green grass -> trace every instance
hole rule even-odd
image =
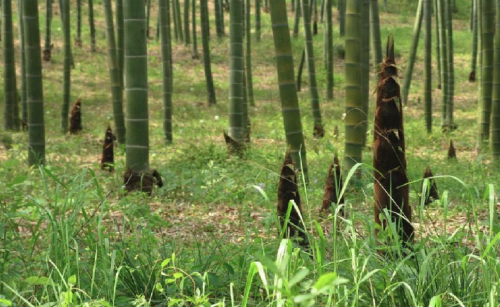
[[[62,40],[59,14],[53,19],[53,62],[44,64],[44,91],[46,107],[47,167],[27,169],[26,133],[0,132],[11,148],[0,147],[0,306],[211,306],[498,306],[500,289],[498,200],[498,166],[485,150],[477,153],[477,84],[468,83],[471,34],[468,30],[468,1],[457,0],[458,10],[455,21],[456,121],[459,129],[448,136],[440,132],[440,90],[434,90],[434,135],[426,136],[422,104],[416,99],[422,95],[423,48],[419,48],[405,119],[410,197],[417,238],[412,252],[396,246],[389,248],[376,242],[390,240],[393,234],[389,229],[374,238],[372,157],[371,148],[366,149],[360,177],[345,181],[346,219],[335,215],[323,219],[318,213],[323,195],[324,181],[335,150],[342,154],[344,138],[342,116],[344,112],[344,61],[335,58],[335,101],[325,100],[326,75],[322,70],[322,31],[314,38],[326,136],[321,140],[312,139],[312,121],[306,75],[299,95],[308,154],[310,184],[301,188],[305,222],[310,235],[310,255],[280,237],[275,211],[279,171],[286,147],[280,108],[269,14],[263,13],[262,41],[253,45],[254,83],[256,107],[250,109],[252,125],[252,143],[244,159],[228,158],[221,131],[228,128],[228,39],[217,40],[213,31],[211,41],[213,69],[218,105],[208,109],[201,60],[191,60],[190,49],[179,43],[174,45],[174,144],[165,146],[162,128],[161,80],[159,42],[149,40],[150,127],[151,165],[164,176],[165,186],[148,197],[137,194],[125,195],[121,180],[125,167],[123,149],[116,149],[116,172],[111,174],[98,170],[102,139],[107,125],[112,119],[102,3],[95,1],[98,53],[90,53],[89,30],[84,16],[83,49],[74,48],[75,68],[72,73],[72,98],[82,97],[84,133],[77,136],[62,135],[59,128],[59,109],[62,103]],[[381,14],[382,38],[394,33],[398,67],[405,68],[416,4],[403,5],[398,1],[390,1],[389,13]],[[421,177],[428,164],[433,168],[441,198],[424,210],[420,204]],[[447,161],[446,150],[450,138],[454,140],[458,161]],[[292,39],[295,60],[298,64],[304,39]],[[334,126],[340,127],[340,137],[333,137]],[[341,50],[342,40],[335,34],[335,43]],[[151,27],[156,23],[156,9],[154,5]],[[370,88],[374,88],[374,73]]]

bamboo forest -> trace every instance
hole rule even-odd
[[[0,0],[0,307],[15,306],[205,306],[454,307],[500,307],[500,0]]]

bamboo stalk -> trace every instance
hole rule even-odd
[[[26,71],[28,115],[28,162],[30,166],[41,164],[45,163],[45,130],[44,119],[43,86],[41,56],[38,9],[38,0],[23,0],[23,18],[25,39],[26,65]]]

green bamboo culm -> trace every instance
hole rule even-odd
[[[243,74],[243,90],[242,111],[242,131],[243,139],[244,143],[250,143],[250,135],[251,131],[250,126],[251,125],[250,120],[248,109],[248,96],[247,89],[246,76],[245,72]],[[246,72],[246,67],[244,67],[244,71]]]
[[[151,10],[151,0],[146,0],[146,36],[149,40],[150,36],[150,28]]]
[[[172,125],[172,87],[173,83],[172,76],[173,78],[171,60],[171,45],[169,11],[169,0],[160,0],[159,5],[160,30],[161,42],[162,66],[162,73],[163,75],[162,82],[164,117],[163,128],[167,144],[171,144],[173,140]]]
[[[446,26],[446,18],[444,2],[445,0],[437,0],[437,13],[439,16],[439,25],[438,29],[439,33],[439,50],[441,67],[441,78],[442,100],[442,124],[446,123],[445,122],[446,110],[446,103],[448,100],[448,68],[447,51]]]
[[[185,38],[184,42],[186,46],[190,45],[191,44],[190,29],[189,27],[190,23],[189,13],[190,9],[190,0],[184,0],[184,21],[183,19],[184,25],[184,38]]]
[[[160,39],[160,26],[159,17],[156,24],[156,30],[155,35],[156,41],[159,41]]]
[[[255,36],[257,41],[260,41],[261,39],[261,0],[255,0]]]
[[[173,31],[175,39],[178,42],[180,40],[179,36],[179,32],[178,25],[177,16],[175,12],[175,1],[172,1],[171,4],[171,19],[173,23]]]
[[[475,5],[475,0],[471,0],[471,4],[469,18],[469,31],[472,32],[473,32],[474,14],[474,8],[476,4]]]
[[[207,89],[208,103],[210,105],[216,104],[216,98],[212,74],[211,69],[211,64],[209,42],[209,38],[208,11],[207,0],[200,0],[200,9],[201,29],[203,56],[205,77]]]
[[[81,47],[82,45],[81,34],[82,24],[81,20],[82,14],[82,0],[78,0],[76,1],[77,11],[77,26],[76,33],[75,46],[77,46]]]
[[[2,1],[0,1],[0,43],[2,40],[2,19],[3,21],[2,16]]]
[[[71,64],[72,60],[71,47],[70,22],[70,0],[64,0],[59,3],[62,3],[61,14],[63,34],[64,40],[64,57],[63,80],[63,102],[61,110],[61,128],[63,133],[68,132],[69,110],[70,103],[71,85]]]
[[[345,140],[344,161],[343,166],[346,174],[356,163],[362,162],[362,154],[366,131],[364,130],[367,126],[362,123],[365,117],[363,113],[363,103],[362,58],[362,45],[361,4],[361,0],[348,0],[346,8],[345,57],[345,104],[346,108],[345,127]]]
[[[321,0],[320,11],[320,23],[323,23],[324,21],[325,9],[326,3],[327,5],[326,0]],[[338,0],[340,1],[342,0]],[[332,4],[333,6],[333,3]]]
[[[191,9],[192,17],[191,15],[192,21],[192,57],[193,59],[197,59],[199,58],[198,49],[197,37],[196,14],[196,0],[192,0],[192,11]],[[170,32],[170,19],[169,21],[169,34]]]
[[[243,51],[243,28],[242,24],[243,10],[243,4],[242,0],[231,0],[230,5],[230,16],[229,41],[230,51],[229,58],[230,62],[229,69],[229,129],[228,134],[237,144],[242,144],[243,140],[243,112],[242,108],[243,98],[243,76],[244,72]]]
[[[362,92],[363,114],[362,125],[365,126],[361,129],[365,130],[363,142],[363,147],[365,147],[367,138],[366,133],[368,129],[368,119],[369,101],[370,61],[370,0],[361,0],[361,20],[362,32],[361,30],[362,38],[362,46],[361,50],[362,54],[361,59],[362,85]]]
[[[494,1],[490,0],[482,0],[482,41],[481,45],[482,49],[481,87],[480,104],[480,114],[479,127],[480,125],[479,138],[482,141],[488,141],[489,137],[493,84],[493,68],[494,54],[493,50],[495,29],[495,8]]]
[[[21,73],[21,107],[22,105],[21,120],[22,126],[27,125],[28,121],[27,99],[26,86],[26,63],[25,48],[24,25],[22,17],[23,15],[23,9],[22,11],[23,2],[22,0],[18,0],[18,10],[20,42],[20,49],[21,57],[20,55]]]
[[[52,47],[51,40],[51,32],[52,10],[52,1],[54,0],[46,0],[46,7],[45,28],[45,38],[44,42],[43,59],[45,61],[50,61],[51,59],[51,51]]]
[[[26,71],[28,115],[28,162],[29,166],[41,164],[45,163],[45,134],[44,117],[42,71],[39,27],[38,10],[38,0],[23,0],[23,17],[25,40],[26,64]]]
[[[248,104],[251,106],[255,106],[255,101],[253,87],[252,67],[252,63],[251,50],[252,50],[251,43],[252,39],[251,38],[251,19],[250,13],[251,7],[250,2],[252,0],[244,0],[246,8],[245,11],[246,16],[245,20],[246,22],[245,33],[246,31],[245,40],[246,45],[245,58],[245,71],[246,75],[245,80],[247,95],[246,94]]]
[[[423,7],[424,18],[423,23],[424,21],[424,83],[425,121],[428,135],[432,133],[432,35],[431,31],[432,25],[432,5],[431,0],[424,0]]]
[[[447,35],[447,52],[446,56],[448,63],[448,76],[447,83],[448,81],[447,91],[448,91],[446,103],[446,111],[444,123],[443,127],[442,127],[444,131],[452,131],[457,127],[454,123],[454,69],[453,27],[452,18],[452,9],[453,9],[451,0],[446,0],[445,4]]]
[[[109,72],[110,78],[111,93],[112,97],[113,114],[115,125],[115,131],[117,138],[118,144],[125,144],[125,127],[123,107],[123,89],[121,84],[120,73],[118,65],[116,42],[115,35],[113,17],[112,4],[111,0],[103,0],[104,12],[105,12],[106,30]]]
[[[327,54],[326,61],[327,79],[327,83],[326,96],[329,101],[333,100],[334,96],[334,61],[333,38],[333,29],[332,6],[333,8],[332,0],[324,0],[326,8],[325,10],[326,16],[326,32],[325,30],[326,40]]]
[[[20,125],[19,118],[19,113],[17,95],[16,73],[15,62],[14,39],[12,16],[12,0],[2,0],[2,10],[3,50],[4,52],[3,87],[5,99],[4,124],[5,130],[19,130]]]
[[[318,0],[312,0],[313,6],[313,21],[317,30],[318,14]],[[313,29],[313,35],[317,34],[316,32],[315,34]],[[314,25],[313,28],[314,29]]]
[[[441,25],[440,18],[439,10],[439,6],[438,4],[440,0],[434,0],[435,23],[436,33],[436,45],[437,67],[437,88],[441,90],[441,71],[442,73],[441,66],[441,44],[440,39],[441,33],[440,29]]]
[[[176,26],[176,31],[178,31],[179,40],[182,42],[184,42],[184,34],[183,30],[181,13],[180,2],[179,0],[173,0],[174,6],[175,22],[177,23]]]
[[[218,38],[222,38],[224,35],[224,25],[223,14],[224,14],[221,1],[219,0],[214,0],[215,19],[216,27],[216,33]]]
[[[472,28],[472,38],[473,36],[472,45],[471,67],[471,71],[469,75],[469,82],[475,82],[476,80],[477,55],[478,53],[478,17],[478,1],[481,1],[479,0],[473,0],[472,11],[471,15],[472,20],[471,24]]]
[[[94,52],[96,51],[96,39],[95,35],[96,31],[95,28],[94,15],[93,4],[93,0],[88,0],[88,16],[90,33],[91,47],[91,51]]]
[[[120,77],[121,84],[122,90],[124,87],[124,35],[123,12],[123,0],[116,0],[116,27],[117,49],[117,60]]]
[[[137,173],[144,173],[149,171],[149,143],[148,120],[148,81],[147,58],[146,29],[146,20],[144,2],[135,0],[124,0],[124,26],[125,48],[125,82],[126,104],[126,167]]]
[[[378,0],[370,0],[370,19],[371,25],[370,29],[372,45],[373,59],[374,65],[379,65],[382,61],[382,48],[381,41],[380,26],[379,9],[379,5]]]
[[[302,0],[302,5],[301,9],[303,13],[304,27],[305,38],[306,48],[306,54],[308,71],[309,81],[309,88],[311,103],[312,114],[314,123],[313,130],[313,135],[318,138],[322,138],[324,135],[324,130],[323,126],[320,106],[319,95],[317,86],[315,62],[312,30],[311,27],[310,0]]]
[[[408,103],[408,99],[410,88],[413,70],[417,52],[419,39],[421,30],[421,26],[423,17],[423,0],[419,0],[418,7],[413,30],[411,47],[410,48],[410,53],[405,71],[403,84],[402,91],[402,98],[405,105]]]
[[[302,16],[302,14],[300,2],[302,0],[297,0],[295,5],[295,9],[294,14],[295,12],[294,19],[293,36],[296,37],[298,37],[300,26],[300,19]]]
[[[346,2],[350,0],[338,0],[339,21],[339,33],[340,37],[343,37],[345,35],[346,27]],[[327,1],[325,0],[324,0],[325,2]]]
[[[302,80],[303,68],[305,63],[306,53],[306,48],[304,48],[301,54],[301,57],[298,68],[296,85],[297,91],[298,92],[302,91],[301,90]]]
[[[280,96],[282,113],[287,143],[295,168],[302,171],[306,182],[308,182],[308,171],[305,146],[296,86],[294,79],[294,73],[293,56],[287,17],[286,4],[286,0],[274,0],[270,2],[270,9],[277,70]]]
[[[491,141],[492,155],[494,159],[498,160],[500,157],[500,0],[496,0],[496,26],[494,46],[494,62],[493,85],[492,109],[491,126]]]

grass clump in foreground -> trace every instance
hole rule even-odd
[[[113,193],[104,194],[105,184],[88,168],[75,177],[56,176],[49,168],[41,167],[24,176],[18,176],[4,186],[1,205],[2,260],[0,289],[2,296],[0,303],[6,306],[13,304],[25,306],[240,306],[303,306],[497,306],[499,288],[498,253],[499,225],[495,209],[494,186],[489,185],[484,197],[478,197],[473,190],[456,178],[436,178],[457,181],[464,190],[465,222],[449,234],[447,220],[451,214],[448,191],[430,209],[443,208],[442,218],[423,210],[423,203],[417,207],[418,219],[416,232],[423,235],[417,238],[411,251],[397,245],[389,246],[375,242],[394,241],[391,236],[397,235],[390,226],[375,239],[372,234],[377,226],[352,204],[338,208],[329,219],[318,221],[312,215],[304,217],[309,230],[310,253],[305,252],[290,241],[275,236],[278,219],[274,214],[256,216],[253,211],[239,213],[241,220],[230,226],[227,232],[205,227],[203,231],[210,239],[194,236],[189,238],[181,233],[174,233],[162,209],[151,210],[146,204],[150,200],[139,194],[123,196],[115,202]],[[260,194],[255,193],[263,211],[274,212],[273,205],[264,191],[259,188]],[[484,204],[488,205],[486,226],[478,222]],[[27,198],[21,193],[34,187],[38,190]],[[349,218],[341,218],[338,214],[341,209],[349,213]],[[343,192],[352,179],[352,173],[347,176]],[[242,223],[246,231],[238,234],[238,223]],[[201,223],[182,227],[204,227]],[[220,219],[221,228],[228,223]]]

